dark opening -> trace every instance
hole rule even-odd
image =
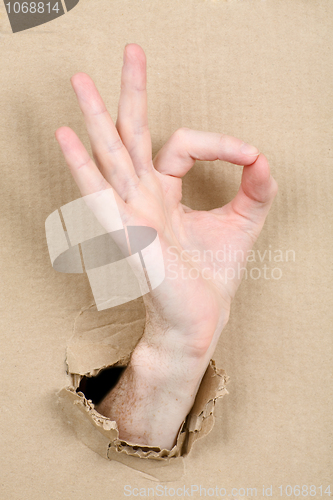
[[[90,399],[96,405],[100,403],[103,399],[117,383],[125,367],[117,367],[104,368],[98,375],[94,377],[89,377],[85,376],[83,377],[77,390],[77,392],[82,392],[88,400]]]

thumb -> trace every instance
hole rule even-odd
[[[258,236],[278,190],[277,183],[270,173],[270,168],[266,157],[261,153],[252,164],[244,167],[241,181],[241,185],[237,194],[231,202],[231,209],[237,214],[249,220],[255,224],[256,228],[255,232]]]

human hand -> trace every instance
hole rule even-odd
[[[146,62],[143,50],[133,43],[125,48],[121,90],[117,121],[115,126],[94,84],[88,75],[81,73],[75,75],[71,81],[85,119],[95,163],[74,132],[65,126],[57,130],[56,136],[72,174],[83,196],[105,189],[113,190],[124,226],[149,226],[157,231],[161,245],[165,266],[166,275],[162,284],[145,297],[147,322],[144,334],[132,355],[130,364],[117,386],[98,408],[100,412],[117,420],[121,438],[141,443],[171,448],[179,427],[192,405],[199,384],[216,346],[219,336],[229,317],[230,305],[241,280],[240,264],[244,267],[246,256],[260,232],[277,190],[277,184],[271,176],[267,160],[256,148],[244,144],[241,140],[221,134],[196,131],[184,128],[178,130],[152,160],[151,138],[148,127],[146,83]],[[192,210],[181,203],[182,178],[197,160],[212,161],[218,159],[244,166],[241,185],[236,197],[227,205],[207,212]],[[221,263],[219,251],[224,248],[230,250],[233,258]],[[146,416],[147,404],[155,415],[153,421]]]

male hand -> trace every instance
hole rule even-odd
[[[193,404],[200,382],[214,351],[221,332],[228,320],[231,301],[240,283],[247,253],[252,247],[260,232],[277,191],[277,184],[271,175],[267,160],[255,147],[247,145],[237,138],[217,133],[202,132],[183,128],[174,133],[153,160],[147,114],[146,61],[144,51],[136,43],[125,46],[117,123],[114,124],[94,84],[88,75],[81,73],[74,75],[71,81],[85,120],[95,162],[90,156],[74,132],[65,126],[57,130],[56,136],[71,172],[83,196],[112,188],[124,226],[148,226],[157,230],[163,253],[166,275],[162,284],[144,297],[147,311],[147,320],[144,334],[132,354],[130,362],[117,385],[96,409],[118,423],[120,438],[129,442],[172,449],[180,426]],[[182,204],[182,178],[198,160],[213,161],[217,159],[244,166],[240,189],[235,198],[225,206],[209,211],[194,211]],[[228,255],[223,263],[221,250],[228,248]]]

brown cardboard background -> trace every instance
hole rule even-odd
[[[328,0],[263,1],[139,0],[81,0],[74,10],[52,22],[22,33],[12,34],[3,3],[0,7],[0,55],[1,271],[1,444],[1,498],[20,499],[123,498],[123,485],[154,486],[138,472],[101,458],[79,442],[59,417],[54,394],[67,384],[64,359],[74,319],[81,307],[90,304],[92,297],[86,277],[58,274],[51,268],[44,233],[45,218],[54,210],[78,197],[78,192],[65,165],[53,135],[56,128],[68,124],[87,142],[84,126],[69,79],[76,71],[86,71],[95,81],[114,119],[116,114],[123,46],[129,42],[140,43],[147,53],[149,71],[149,113],[154,151],[180,126],[229,133],[257,145],[268,156],[280,190],[256,249],[295,249],[296,261],[282,264],[283,277],[279,280],[244,280],[233,305],[231,319],[222,336],[215,357],[231,378],[227,395],[217,406],[215,426],[209,436],[196,443],[186,462],[186,473],[176,486],[196,484],[229,488],[258,487],[274,485],[276,499],[279,484],[328,484],[332,468],[331,449],[332,409],[331,396],[332,334],[331,250],[332,246],[331,206],[332,192],[332,35],[333,3]],[[235,194],[242,169],[217,162],[213,165],[198,164],[185,180],[184,199],[195,208],[211,208],[229,200]]]

